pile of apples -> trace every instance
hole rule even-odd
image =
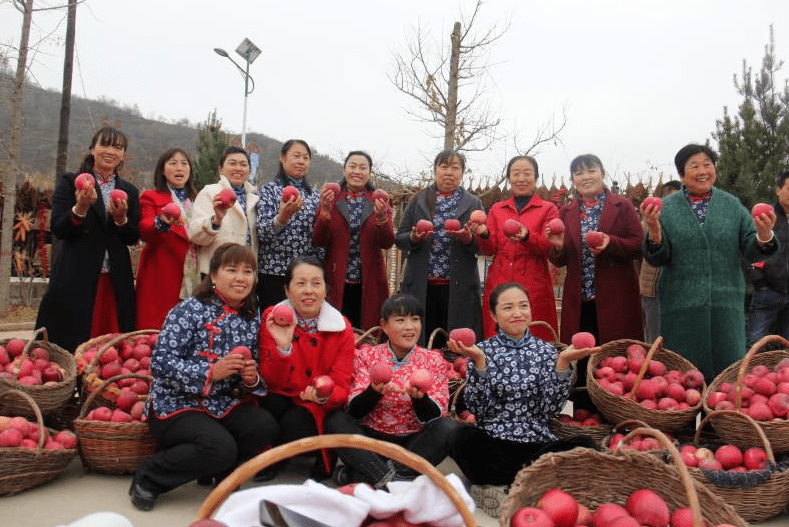
[[[747,448],[744,452],[736,446],[728,444],[720,446],[714,451],[705,447],[697,447],[690,444],[680,446],[680,453],[686,466],[706,470],[740,472],[764,470],[768,459],[766,452],[762,448],[756,447]]]
[[[669,370],[662,361],[653,359],[648,362],[647,370],[635,392],[635,400],[644,407],[652,410],[677,411],[697,406],[701,400],[704,383],[703,373],[695,369],[684,372],[677,370]],[[602,359],[599,366],[593,373],[602,389],[616,395],[630,397],[636,378],[644,363],[646,356],[646,348],[637,344],[632,344],[626,348],[626,356],[609,356]]]
[[[9,380],[13,380],[18,369],[18,384],[31,386],[38,385],[52,385],[63,381],[66,376],[66,370],[58,364],[50,360],[49,352],[45,348],[37,347],[31,350],[27,356],[23,357],[23,352],[27,343],[19,339],[12,339],[4,347],[0,345],[0,377]]]
[[[141,375],[150,375],[150,363],[152,350],[155,346],[158,338],[158,334],[139,335],[133,342],[121,341],[105,350],[99,357],[94,369],[101,380],[105,380],[117,375],[133,373]],[[129,388],[137,395],[144,395],[148,393],[150,387],[148,381],[132,378],[120,379],[115,383],[119,389]],[[83,356],[79,358],[77,366],[80,373],[84,372],[97,353],[99,348],[94,347],[87,350]],[[109,389],[101,396],[111,400],[118,394]]]
[[[557,416],[558,420],[562,423],[571,426],[577,426],[581,427],[596,426],[600,425],[604,423],[604,418],[598,413],[583,408],[579,408],[574,410],[572,415],[562,413]]]
[[[625,435],[616,431],[609,438],[607,446],[610,450],[614,450],[618,449],[625,450],[636,450],[645,452],[652,451],[663,450],[658,441],[653,436],[644,436],[640,434],[635,435],[625,443],[621,442]],[[662,432],[668,439],[673,442],[675,438],[668,432]]]
[[[40,428],[38,424],[19,416],[15,417],[0,416],[0,449],[21,447],[34,450],[38,448],[38,444]],[[69,430],[58,431],[53,437],[45,427],[43,449],[48,450],[76,449],[77,445],[77,436]]]
[[[742,391],[742,407],[740,411],[757,421],[786,420],[789,413],[789,358],[783,360],[772,369],[765,365],[755,365],[743,376]],[[736,393],[736,387],[733,383],[724,382],[714,391],[710,391],[707,396],[706,403],[712,410],[735,409]]]
[[[600,504],[593,512],[583,505],[578,503],[570,494],[557,488],[545,492],[534,507],[524,507],[517,510],[511,519],[511,527],[578,527],[582,526],[599,527],[693,527],[693,515],[690,508],[678,508],[672,513],[662,497],[650,489],[638,489],[629,496],[624,506],[614,503]],[[725,523],[715,527],[731,527]]]

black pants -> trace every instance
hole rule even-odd
[[[286,298],[284,289],[285,283],[285,276],[258,273],[257,295],[259,308],[261,313],[268,307],[277,304]]]
[[[469,481],[474,484],[510,485],[522,467],[530,464],[545,453],[569,450],[578,446],[596,448],[594,441],[590,437],[584,436],[544,443],[521,443],[492,437],[484,430],[475,426],[459,425],[452,440],[449,454],[456,462]]]
[[[447,418],[432,419],[420,432],[401,436],[384,434],[363,426],[346,412],[333,412],[326,417],[325,426],[327,433],[358,434],[396,444],[424,458],[435,466],[441,463],[448,454],[450,443],[459,424]],[[367,450],[340,448],[335,450],[343,463],[362,475],[364,480],[373,484],[378,483],[388,471],[389,467],[383,457]],[[397,464],[397,475],[405,477],[415,477],[418,475],[410,468]]]
[[[274,393],[270,393],[264,397],[260,398],[260,406],[268,411],[279,424],[279,436],[274,440],[277,445],[304,438],[318,435],[318,429],[312,413],[304,407],[294,404],[290,397]]]
[[[149,424],[152,433],[164,449],[141,462],[134,478],[144,489],[157,493],[163,493],[195,479],[209,476],[226,475],[238,465],[253,457],[272,445],[279,432],[279,427],[271,414],[265,410],[246,404],[240,404],[220,420],[200,411],[186,411],[166,419],[150,419]]]
[[[425,342],[421,345],[426,345],[433,331],[437,328],[441,328],[449,332],[452,328],[447,327],[448,321],[449,285],[436,285],[428,283],[426,295],[425,316]],[[438,334],[433,343],[432,349],[440,349],[446,345],[446,338],[443,334]]]
[[[361,322],[362,306],[362,287],[361,283],[344,283],[343,299],[341,311],[344,316],[350,321],[352,328],[363,329],[370,329],[368,328],[362,328]]]
[[[581,302],[580,325],[579,332],[590,332],[595,338],[597,345],[603,344],[599,340],[597,319],[596,304],[595,300]],[[579,387],[586,387],[586,374],[588,363],[588,356],[577,361],[577,380],[575,385]]]

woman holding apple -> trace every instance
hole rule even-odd
[[[430,335],[436,328],[442,328],[448,332],[454,328],[467,327],[473,329],[478,339],[482,336],[481,323],[480,284],[476,258],[477,242],[468,225],[471,212],[483,209],[481,200],[460,186],[465,168],[465,157],[459,152],[447,149],[438,154],[433,162],[434,183],[414,195],[404,211],[396,237],[396,245],[406,253],[402,292],[412,294],[425,308],[425,321],[420,342],[424,344],[426,335]],[[442,346],[443,339],[434,344],[435,349]]]
[[[327,184],[321,192],[321,199],[315,219],[313,234],[313,244],[317,247],[325,247],[327,252],[325,262],[330,303],[341,311],[355,328],[368,329],[377,325],[382,304],[389,294],[383,251],[389,249],[394,243],[393,217],[385,191],[376,191],[370,182],[372,159],[366,152],[353,151],[346,156],[344,164],[344,179],[338,193]]]
[[[95,132],[89,148],[90,153],[83,160],[77,173],[66,173],[60,177],[52,197],[51,232],[59,241],[47,290],[40,304],[35,327],[46,327],[51,341],[73,352],[78,345],[93,337],[114,332],[126,332],[134,330],[134,279],[128,246],[138,243],[140,210],[137,188],[119,176],[128,144],[126,136],[115,128],[105,127]]]
[[[322,259],[325,252],[323,248],[317,248],[312,244],[315,216],[322,194],[314,190],[307,180],[312,154],[307,142],[299,139],[292,139],[285,142],[281,149],[278,172],[274,179],[260,188],[257,209],[257,229],[259,244],[258,270],[259,274],[258,297],[261,309],[274,305],[285,298],[285,273],[290,262],[299,255],[315,255]]]
[[[255,187],[248,182],[250,167],[249,153],[239,146],[227,146],[219,163],[219,179],[217,183],[207,185],[197,194],[188,222],[188,233],[191,241],[198,246],[197,266],[202,279],[208,273],[209,263],[215,250],[224,243],[235,243],[248,246],[257,254],[258,240],[256,229],[256,214],[258,199]]]
[[[218,247],[212,255],[207,276],[194,290],[194,295],[177,304],[168,314],[152,355],[150,368],[153,379],[146,410],[146,421],[163,450],[141,462],[129,491],[133,505],[142,510],[150,510],[159,495],[195,479],[222,478],[240,464],[271,446],[279,431],[279,425],[269,412],[245,401],[245,391],[266,391],[258,373],[255,354],[259,322],[255,298],[256,260],[251,248],[229,242]]]
[[[447,345],[453,352],[470,358],[467,381],[463,394],[465,405],[476,416],[476,426],[464,425],[457,429],[449,453],[472,484],[471,493],[480,507],[488,513],[494,513],[507,493],[502,486],[511,484],[519,470],[546,452],[566,450],[578,446],[594,446],[593,441],[587,437],[559,441],[549,428],[549,421],[560,412],[568,398],[572,383],[572,362],[589,354],[590,349],[576,350],[572,346],[558,354],[553,346],[530,334],[531,311],[529,299],[522,284],[511,282],[498,285],[491,293],[489,301],[490,315],[498,326],[497,335],[470,347],[451,339]]]
[[[744,301],[745,283],[740,263],[743,258],[751,263],[766,259],[778,250],[778,243],[772,231],[777,216],[769,206],[767,213],[751,215],[735,196],[714,187],[716,179],[716,154],[706,145],[688,144],[675,155],[675,164],[682,183],[682,190],[666,198],[660,207],[654,204],[642,210],[648,230],[643,247],[645,259],[651,264],[662,268],[658,289],[662,332],[665,347],[680,353],[702,371],[708,383],[724,369],[744,356],[746,348]]]
[[[192,163],[186,151],[180,148],[171,148],[161,155],[154,170],[154,189],[143,191],[140,197],[141,219],[139,225],[140,237],[145,243],[138,265],[136,287],[137,298],[136,321],[137,329],[160,329],[169,310],[182,299],[190,296],[197,279],[197,248],[190,240],[186,228],[186,219],[190,213],[196,192],[192,183]]]
[[[486,280],[482,303],[487,306],[492,290],[504,282],[517,282],[524,286],[531,301],[534,320],[545,321],[557,331],[557,321],[553,287],[548,265],[548,255],[552,247],[546,236],[546,229],[551,220],[558,218],[558,213],[555,205],[542,199],[534,192],[539,175],[537,161],[532,156],[515,156],[508,162],[506,173],[511,190],[510,198],[492,205],[485,223],[477,223],[471,216],[471,230],[475,232],[480,253],[493,257]],[[483,316],[484,337],[489,338],[496,334],[497,329],[491,316]],[[550,341],[554,338],[548,328],[534,327],[533,334],[539,338]]]
[[[299,256],[290,263],[285,271],[285,288],[286,300],[274,306],[270,306],[262,313],[259,340],[260,372],[269,393],[260,399],[260,405],[272,413],[280,425],[281,431],[277,440],[278,444],[324,433],[324,419],[328,413],[342,408],[347,402],[351,378],[355,344],[352,328],[346,318],[326,301],[326,272],[322,263],[316,256]],[[313,467],[313,477],[324,478],[331,474],[331,460],[325,451]]]

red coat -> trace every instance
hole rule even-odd
[[[557,323],[554,295],[548,264],[548,256],[552,246],[545,237],[545,231],[548,221],[559,216],[554,204],[533,195],[529,202],[519,214],[514,197],[494,204],[489,211],[486,225],[490,233],[488,240],[476,237],[480,253],[494,257],[488,271],[483,296],[483,330],[485,339],[495,335],[497,328],[490,314],[489,303],[490,294],[495,287],[505,282],[517,282],[525,287],[530,301],[532,320],[548,322],[556,331]],[[510,218],[517,220],[529,230],[529,236],[525,243],[513,243],[503,233],[503,223]],[[545,328],[536,326],[530,330],[536,337],[553,342],[553,335]]]
[[[167,232],[158,231],[154,226],[154,221],[165,205],[173,201],[171,193],[154,190],[145,190],[140,196],[141,219],[139,225],[140,237],[146,244],[141,254],[138,265],[136,287],[136,323],[138,329],[161,329],[167,312],[180,301],[180,292],[183,279],[184,261],[190,242],[184,225],[172,225]]]
[[[643,339],[642,315],[639,288],[634,262],[641,254],[640,249],[643,233],[639,219],[634,207],[629,200],[606,191],[606,198],[599,223],[598,230],[610,235],[610,244],[595,260],[595,295],[599,344],[621,339]],[[550,258],[555,265],[568,267],[563,291],[560,341],[569,343],[573,334],[579,331],[581,304],[581,252],[580,217],[579,202],[577,198],[560,208],[559,215],[565,225],[564,247],[561,252],[552,251]]]
[[[389,249],[394,243],[395,238],[391,210],[384,225],[378,225],[370,189],[365,191],[366,199],[362,213],[360,234],[361,274],[362,297],[364,304],[361,323],[364,330],[369,329],[379,324],[382,303],[389,297],[388,282],[382,250]],[[327,253],[324,261],[329,289],[327,299],[337,310],[342,310],[344,289],[348,260],[350,239],[349,214],[345,198],[347,189],[343,188],[335,200],[329,221],[321,219],[319,211],[316,215],[313,234],[313,245],[327,248]]]

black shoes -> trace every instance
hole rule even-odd
[[[131,502],[138,510],[148,511],[152,509],[158,494],[144,489],[134,480],[133,480],[129,490],[129,494],[131,498]]]

